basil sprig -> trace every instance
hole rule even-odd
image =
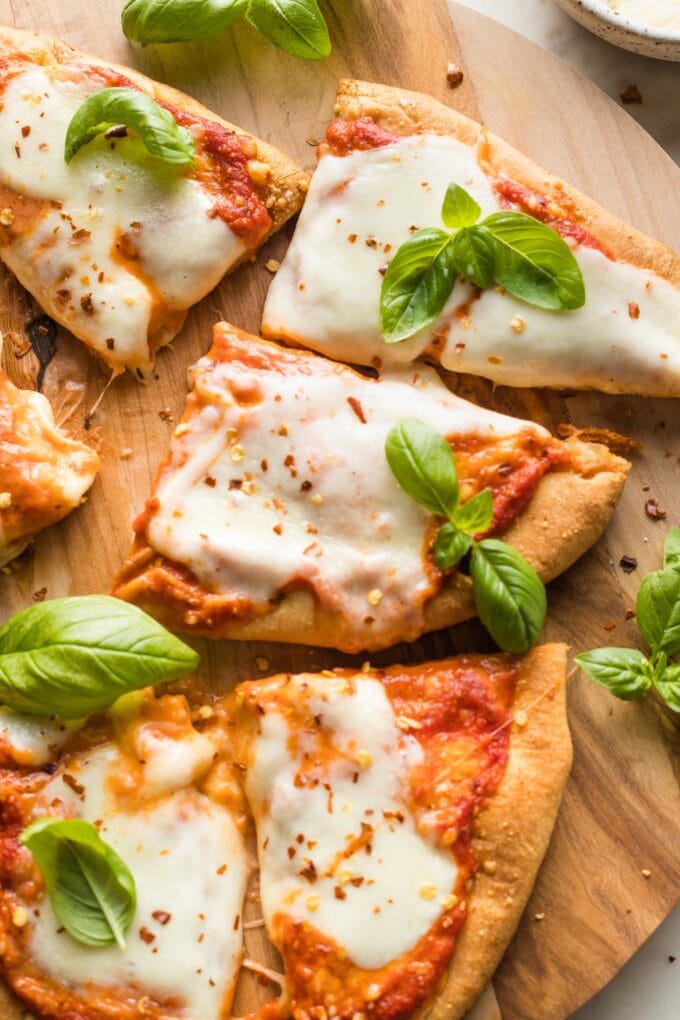
[[[504,211],[493,213],[480,222],[481,207],[464,188],[452,182],[445,195],[440,216],[447,230],[437,227],[428,227],[417,231],[398,248],[383,277],[380,300],[380,322],[382,335],[387,344],[403,341],[431,323],[440,315],[454,288],[458,273],[483,290],[495,284],[527,303],[547,310],[566,310],[580,308],[586,300],[582,274],[571,250],[559,233],[535,218],[520,212]]]
[[[493,519],[493,497],[491,489],[486,488],[461,505],[455,457],[449,443],[435,430],[418,419],[403,419],[391,430],[386,440],[385,451],[389,466],[400,485],[409,496],[432,513],[447,519],[439,529],[434,542],[435,561],[441,570],[451,569],[469,552],[474,597],[480,619],[498,645],[507,652],[524,652],[535,643],[544,623],[547,606],[545,589],[537,574],[521,555],[505,543],[496,539],[475,539],[476,535],[486,533]]]
[[[184,675],[197,667],[199,658],[195,652],[141,610],[117,599],[106,596],[64,597],[43,602],[20,612],[0,627],[0,703],[17,712],[40,716],[55,715],[62,719],[79,719],[107,708],[119,697],[127,692]]]
[[[136,893],[134,879],[125,863],[109,844],[103,841],[94,825],[79,819],[42,818],[31,825],[20,835],[20,843],[30,850],[43,877],[53,910],[59,922],[72,937],[84,945],[96,948],[116,943],[122,951],[126,948],[125,935],[133,919],[136,907]]]
[[[643,697],[653,688],[669,708],[680,713],[680,664],[668,661],[680,652],[680,528],[672,528],[665,538],[663,569],[648,574],[643,580],[638,592],[636,603],[636,619],[642,635],[650,650],[648,656],[638,649],[605,647],[577,655],[575,660],[587,675],[622,700],[636,700]]]
[[[226,30],[241,16],[272,43],[292,56],[310,60],[326,59],[332,50],[327,26],[316,0],[128,0],[122,14],[123,32],[129,40],[144,43],[197,42],[214,36]]]
[[[193,137],[187,129],[179,125],[172,114],[143,92],[127,88],[107,88],[95,93],[83,102],[70,121],[66,134],[64,156],[66,163],[70,163],[79,150],[98,136],[120,126],[132,128],[152,155],[170,164],[185,165],[194,162],[195,148]]]

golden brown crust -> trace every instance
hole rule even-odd
[[[257,159],[271,166],[271,177],[266,189],[267,198],[271,197],[275,200],[268,209],[272,220],[272,226],[267,236],[279,229],[302,205],[310,176],[284,153],[271,144],[228,122],[193,98],[166,84],[160,83],[127,66],[115,64],[79,51],[65,43],[42,34],[23,31],[3,25],[0,29],[0,55],[22,52],[41,63],[78,64],[108,68],[124,75],[153,98],[170,104],[187,113],[218,123],[227,130],[251,139],[257,147]]]
[[[481,864],[469,902],[468,914],[445,983],[425,1016],[430,1020],[459,1020],[470,1009],[493,975],[518,924],[550,839],[571,765],[572,749],[566,714],[566,676],[567,647],[561,643],[538,647],[524,657],[512,714],[525,713],[526,726],[512,725],[510,756],[503,782],[478,817],[473,838],[475,857]]]
[[[615,258],[652,271],[680,288],[680,257],[669,247],[646,236],[621,220],[574,187],[543,169],[526,156],[476,122],[426,95],[376,83],[345,79],[340,81],[336,98],[335,115],[348,120],[368,115],[383,127],[398,134],[410,134],[420,131],[431,131],[452,134],[468,145],[485,142],[484,157],[492,175],[504,174],[521,185],[544,194],[566,213],[566,218],[575,220],[607,247]]]

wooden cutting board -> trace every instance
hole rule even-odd
[[[271,48],[245,26],[203,45],[130,48],[119,30],[119,0],[0,0],[0,22],[51,33],[106,59],[123,61],[189,92],[232,121],[278,144],[309,168],[332,108],[337,77],[351,75],[422,90],[484,121],[550,169],[565,176],[638,227],[677,246],[680,242],[680,171],[658,147],[615,103],[555,58],[493,22],[454,4],[455,34],[443,2],[325,0],[334,47],[333,56],[325,64],[305,65]],[[672,722],[651,701],[644,705],[619,703],[575,672],[569,691],[576,760],[551,847],[521,926],[498,973],[495,983],[505,1020],[562,1020],[608,981],[680,899],[680,740]],[[273,238],[254,265],[242,267],[192,313],[180,338],[159,358],[157,380],[145,389],[130,378],[118,380],[105,396],[86,433],[84,420],[107,379],[92,359],[61,329],[42,387],[74,430],[99,439],[104,465],[85,507],[37,539],[34,553],[0,580],[2,618],[30,604],[35,597],[106,591],[131,539],[131,517],[140,509],[185,398],[185,368],[209,348],[211,324],[220,316],[257,332],[269,277],[264,261],[283,255],[288,237]],[[497,389],[466,379],[458,381],[462,391],[503,411],[537,418],[554,429],[562,422],[604,425],[644,442],[612,526],[603,542],[550,588],[550,612],[545,638],[569,641],[575,651],[603,644],[635,642],[635,628],[624,619],[642,574],[659,564],[665,526],[678,521],[680,403],[585,395],[569,398],[555,394]],[[282,646],[202,642],[205,679],[221,690],[258,673],[254,658],[264,656],[273,670],[339,665],[353,660],[332,652]],[[7,276],[0,278],[0,326],[6,335],[4,366],[21,385],[35,386],[40,364],[32,350],[19,357],[27,337],[49,339],[49,325],[25,293]],[[374,662],[416,661],[489,645],[480,625],[472,623],[375,656]],[[250,981],[242,986],[234,1009],[237,1016],[271,992]],[[249,956],[277,963],[260,930],[246,933]],[[666,523],[649,520],[643,508],[647,490],[669,514]],[[452,92],[445,79],[449,60],[465,66],[464,84]],[[625,576],[617,563],[624,552],[639,558],[638,572]]]

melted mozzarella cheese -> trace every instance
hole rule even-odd
[[[64,142],[69,121],[83,101],[102,86],[96,79],[83,76],[75,82],[41,67],[30,67],[9,80],[3,91],[0,109],[0,147],[6,155],[0,163],[0,186],[45,203],[41,221],[3,249],[3,258],[51,314],[98,351],[111,366],[148,369],[153,359],[148,346],[148,335],[164,325],[151,322],[154,300],[160,298],[170,313],[161,342],[168,343],[181,324],[182,313],[211,290],[246,248],[220,217],[213,216],[214,199],[198,182],[150,155],[137,138],[116,139],[115,148],[102,136],[82,149],[69,165],[63,160]],[[119,253],[122,236],[140,257],[126,261]]]
[[[122,952],[116,946],[94,949],[79,944],[61,929],[46,897],[31,917],[30,946],[34,962],[54,979],[78,988],[101,984],[174,1001],[178,1015],[187,1020],[221,1020],[227,1016],[241,957],[241,929],[236,930],[246,886],[248,870],[243,838],[227,810],[187,784],[207,770],[214,756],[206,757],[205,737],[197,735],[180,750],[162,746],[176,741],[142,739],[139,746],[147,755],[141,792],[144,798],[151,795],[153,784],[157,797],[131,809],[116,791],[126,768],[114,744],[107,744],[69,760],[46,785],[35,807],[35,817],[57,813],[97,822],[101,837],[118,852],[134,876],[138,906]],[[65,772],[78,784],[78,792],[64,782]]]
[[[56,425],[52,409],[46,397],[40,393],[18,389],[0,371],[0,566],[12,559],[25,547],[41,517],[43,526],[59,520],[79,504],[92,483],[99,467],[99,459],[96,452],[88,446],[69,437]]]
[[[307,375],[250,368],[235,359],[217,363],[205,357],[193,371],[195,409],[172,440],[170,464],[162,473],[154,493],[158,505],[147,525],[147,540],[162,554],[189,567],[206,589],[265,602],[291,582],[305,580],[328,609],[343,613],[352,626],[357,650],[397,627],[403,637],[421,630],[422,604],[433,588],[423,553],[431,517],[398,487],[385,459],[384,446],[388,432],[401,418],[412,417],[425,421],[445,435],[507,436],[530,430],[547,437],[540,427],[482,409],[452,395],[430,368],[397,371],[376,382],[330,362]],[[361,423],[350,401],[358,401],[366,423]],[[367,598],[378,589],[379,604]]]
[[[488,178],[477,161],[475,150],[453,138],[420,134],[380,148],[338,157],[326,154],[321,157],[287,255],[270,288],[264,311],[263,333],[268,336],[292,339],[337,359],[369,365],[377,357],[383,365],[408,362],[426,350],[435,336],[446,340],[439,354],[443,366],[515,386],[591,387],[613,392],[644,392],[665,396],[680,392],[680,292],[661,277],[580,245],[574,252],[585,281],[586,305],[572,312],[546,312],[491,289],[472,302],[473,288],[459,280],[439,320],[405,342],[387,345],[378,330],[381,270],[415,227],[439,226],[442,199],[451,180],[468,189],[481,205],[483,215],[499,208]],[[639,307],[636,319],[628,312],[631,301]]]
[[[55,754],[81,726],[80,722],[63,722],[15,713],[4,707],[0,707],[0,759],[24,766],[39,766],[54,760]]]
[[[391,704],[380,681],[357,676],[350,687],[345,679],[302,675],[291,679],[290,696],[307,704],[310,716],[320,717],[321,734],[331,742],[332,753],[318,783],[300,783],[315,755],[305,757],[304,739],[291,749],[291,731],[285,715],[270,711],[259,719],[260,731],[252,746],[253,759],[246,776],[246,790],[257,820],[262,905],[269,929],[276,939],[277,915],[283,914],[308,923],[345,950],[354,964],[366,969],[380,968],[411,950],[436,921],[455,886],[457,870],[452,854],[435,846],[419,833],[407,804],[409,766],[421,760],[421,745],[398,729]],[[312,862],[317,878],[312,883],[301,874]],[[369,853],[365,840],[366,825],[371,826]],[[335,895],[338,887],[345,893],[344,899]]]

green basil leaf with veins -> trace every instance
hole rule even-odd
[[[122,88],[107,88],[92,95],[82,103],[70,121],[66,135],[64,156],[66,163],[70,163],[79,150],[98,136],[105,133],[114,127],[123,125],[134,130],[151,154],[169,164],[186,165],[194,161],[195,147],[192,135],[186,128],[179,126],[172,114],[157,103],[147,94],[134,89]]]
[[[492,235],[489,230],[480,225],[466,228],[459,231],[456,235],[453,242],[453,257],[457,271],[476,286],[484,290],[490,288],[495,278],[496,246]]]
[[[456,269],[452,255],[452,235],[438,228],[425,228],[414,233],[410,239],[400,246],[389,264],[382,282],[380,301],[380,322],[382,335],[387,344],[403,341],[434,321],[440,314],[453,290],[456,278]]]
[[[495,280],[508,292],[531,305],[551,310],[566,310],[580,308],[585,302],[585,288],[580,268],[571,250],[559,233],[531,216],[518,212],[502,211],[490,215],[480,224],[492,233],[495,244]]]
[[[100,836],[94,825],[79,819],[42,818],[30,826],[20,835],[20,843],[30,850],[43,877],[52,908],[59,922],[73,938],[84,945],[97,948],[116,943],[121,950],[125,949],[125,934],[132,922],[136,907],[136,891],[133,877],[124,861]]]
[[[481,621],[498,645],[505,651],[516,653],[524,652],[535,644],[545,619],[547,604],[545,589],[537,574],[518,552],[499,540],[487,539],[479,543],[473,550],[470,563],[470,568],[477,611]]]
[[[416,419],[403,419],[388,434],[385,445],[385,453],[390,469],[407,495],[431,512],[443,516],[448,516],[454,512],[458,501],[458,479],[454,455],[447,441],[435,429]]]
[[[466,190],[455,183],[451,183],[447,190],[442,207],[441,216],[445,225],[450,228],[461,228],[468,227],[476,223],[481,213],[481,207],[476,201]]]
[[[38,716],[55,715],[64,720],[79,719],[107,708],[122,694],[189,673],[198,666],[199,657],[194,651],[138,608],[109,596],[82,596],[51,600],[32,606],[16,615],[0,627],[0,702],[15,711]]]
[[[588,676],[622,700],[634,700],[642,697],[649,691],[652,682],[648,674],[648,661],[638,649],[605,647],[577,655],[574,660]]]
[[[660,696],[667,706],[676,712],[680,712],[680,664],[672,664],[664,671],[663,675],[654,681],[654,685]]]
[[[215,36],[229,27],[247,8],[248,0],[129,0],[122,11],[122,25],[125,36],[131,41],[145,43],[196,42]]]
[[[327,26],[316,0],[249,0],[245,19],[272,43],[291,55],[309,60],[320,60],[328,57],[332,49]]]
[[[638,591],[636,606],[636,614],[638,625],[646,641],[655,652],[662,651],[671,657],[680,651],[680,572],[673,570],[660,570],[649,574],[644,578]]]
[[[466,502],[458,506],[453,516],[453,523],[462,531],[472,536],[486,532],[491,524],[493,516],[493,492],[489,487],[478,493]]]
[[[446,570],[456,565],[469,550],[472,544],[472,539],[450,522],[446,522],[439,530],[435,539],[434,548],[435,561],[439,570]]]
[[[669,570],[680,571],[680,528],[671,528],[667,533],[664,544],[664,568]]]

